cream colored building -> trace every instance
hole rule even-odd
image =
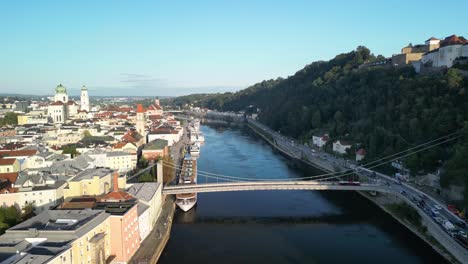
[[[19,161],[15,158],[0,158],[0,173],[4,173],[19,172],[20,170],[20,165]]]
[[[74,144],[80,141],[83,137],[83,135],[77,132],[73,132],[69,133],[61,133],[57,135],[57,144],[58,146],[62,146],[70,144]]]
[[[130,154],[126,152],[121,151],[117,151],[115,152],[107,152],[106,155],[106,167],[108,167],[115,170],[124,171],[128,171],[135,168],[137,163],[137,155],[135,154]]]
[[[162,184],[158,182],[147,182],[145,183],[135,183],[126,191],[131,195],[137,198],[142,205],[138,211],[140,233],[141,239],[144,239],[147,235],[151,231],[159,216],[161,211],[163,201],[162,192]],[[145,205],[149,207],[149,209],[144,209]]]
[[[87,169],[83,171],[73,178],[68,182],[68,186],[64,190],[64,198],[81,196],[86,195],[100,195],[105,194],[109,192],[112,180],[112,174],[114,170],[106,168],[94,168],[92,169]]]
[[[352,146],[351,143],[345,141],[339,140],[333,143],[333,151],[338,153],[341,154],[346,154],[348,149],[351,149]]]

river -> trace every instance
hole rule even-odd
[[[448,263],[421,240],[373,204],[355,192],[325,191],[252,191],[248,192],[205,193],[198,195],[198,205],[187,213],[178,210],[175,216],[171,237],[158,263],[237,263],[407,263]],[[246,128],[202,125],[202,131],[205,136],[206,142],[202,147],[198,163],[198,170],[214,173],[249,178],[294,178],[313,175],[320,173],[288,159],[275,151],[265,142]],[[198,182],[212,182],[216,180],[198,176]]]

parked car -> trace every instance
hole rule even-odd
[[[435,209],[439,210],[443,209],[442,208],[440,205],[436,204],[434,206]]]

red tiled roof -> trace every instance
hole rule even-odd
[[[122,148],[128,144],[130,144],[135,145],[131,142],[119,142],[115,144],[114,143],[113,148],[117,149],[121,149]]]
[[[11,158],[13,159],[7,158],[0,158],[0,166],[11,165],[13,165],[16,160],[17,159]]]
[[[113,191],[105,195],[100,198],[100,201],[111,202],[116,201],[114,202],[121,201],[126,201],[136,199],[133,196],[123,191]]]
[[[142,105],[143,104],[137,104],[137,113],[144,113],[145,111]]]
[[[120,114],[116,116],[116,118],[123,119],[127,119],[128,117],[128,115],[126,114]]]
[[[338,140],[334,143],[337,143],[339,141],[341,145],[351,145],[352,143],[348,141],[342,140]]]
[[[162,107],[158,105],[154,104],[153,104],[149,106],[148,109],[149,110],[162,110]]]
[[[144,137],[136,131],[130,130],[122,137],[122,141],[126,142],[135,143],[142,139]]]
[[[160,115],[150,115],[147,117],[151,120],[158,120],[162,118],[162,116]]]
[[[17,193],[19,189],[20,188],[14,188],[10,186],[5,186],[4,188],[0,183],[0,194],[15,193]]]
[[[365,150],[365,149],[362,148],[360,149],[355,153],[362,156],[365,156],[367,154]]]
[[[117,172],[113,172],[113,191],[105,195],[100,198],[101,201],[111,202],[116,201],[126,201],[130,200],[135,199],[133,196],[123,191],[119,191],[118,180],[118,176],[119,176]]]
[[[49,105],[53,105],[52,106],[64,105],[64,103],[60,101],[56,101],[58,102],[54,102]]]
[[[9,151],[24,147],[24,144],[19,143],[15,142],[13,143],[8,143],[6,144],[2,147],[0,147],[0,151],[4,151],[8,150]]]
[[[3,157],[10,157],[27,156],[32,156],[34,155],[39,151],[35,150],[31,150],[27,149],[29,150],[18,150],[4,151],[0,151],[0,156]]]
[[[458,45],[462,45],[468,43],[466,39],[464,37],[460,36],[452,35],[446,38],[441,42],[441,46]]]
[[[17,179],[18,175],[18,172],[14,172],[12,173],[0,173],[0,182],[9,181],[11,183],[15,183]]]

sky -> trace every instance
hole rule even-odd
[[[426,1],[329,0],[324,1],[306,0],[234,0],[197,0],[137,1],[104,0],[56,1],[15,0],[0,2],[0,93],[52,94],[56,85],[61,83],[68,88],[70,95],[78,94],[82,84],[87,85],[90,95],[110,95],[173,96],[195,93],[237,91],[266,79],[290,76],[311,62],[319,60],[329,60],[339,53],[348,52],[360,45],[366,46],[375,54],[390,56],[399,52],[401,48],[409,43],[421,43],[433,36],[441,38],[454,34],[468,36],[468,29],[466,20],[467,0]]]

